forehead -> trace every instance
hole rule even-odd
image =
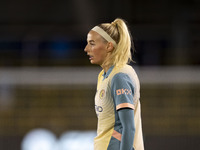
[[[99,34],[96,32],[91,30],[88,34],[87,37],[87,41],[102,41],[103,39],[100,34]]]

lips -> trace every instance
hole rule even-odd
[[[92,60],[93,58],[93,56],[88,54],[89,58],[89,60]]]
[[[92,60],[93,58],[93,56],[90,56],[89,59]]]

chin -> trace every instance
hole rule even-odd
[[[90,63],[96,65],[100,65],[100,64],[92,60],[91,59]]]

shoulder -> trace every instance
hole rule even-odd
[[[132,80],[131,79],[127,73],[120,72],[116,74],[115,74],[112,79],[111,84],[111,86],[115,85],[119,86],[123,86],[127,84],[132,84]]]
[[[115,81],[127,81],[131,80],[131,75],[133,70],[134,72],[134,69],[129,65],[124,65],[123,67],[119,68],[117,68],[115,73],[114,74],[112,78],[112,82]]]
[[[128,74],[126,73],[121,72],[117,73],[113,76],[112,81],[117,81],[120,80],[118,81],[123,80],[129,80],[130,78]]]
[[[128,65],[123,66],[121,69],[119,69],[118,73],[122,74],[118,76],[121,76],[123,80],[123,78],[131,80],[132,82],[138,86],[140,83],[139,84],[139,79],[135,70],[132,66]]]

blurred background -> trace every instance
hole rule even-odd
[[[141,93],[142,115],[145,149],[150,150],[200,150],[200,41],[200,0],[194,0],[162,0],[108,0],[61,0],[56,1],[50,0],[46,1],[34,0],[0,0],[0,7],[0,150],[92,150],[92,140],[95,135],[97,120],[94,109],[94,97],[96,89],[96,82],[100,67],[91,65],[84,51],[88,31],[97,24],[105,22],[111,22],[118,17],[125,19],[128,23],[134,42],[136,50],[133,57],[136,63],[132,64],[138,74],[141,84]]]

